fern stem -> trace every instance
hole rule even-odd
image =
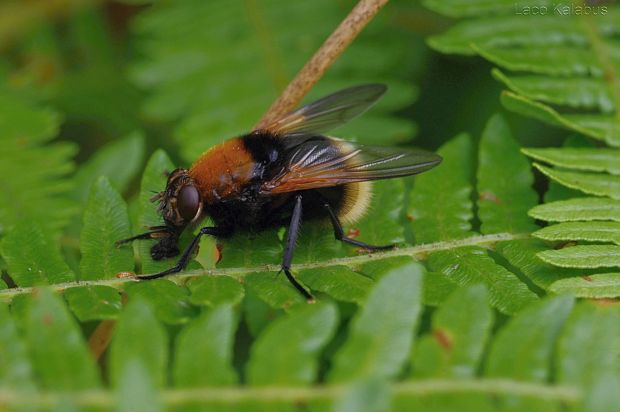
[[[529,238],[529,234],[497,233],[499,234],[482,235],[456,240],[446,241],[399,248],[388,251],[349,257],[336,258],[318,262],[312,262],[292,265],[293,270],[317,268],[342,265],[352,267],[382,259],[399,256],[409,256],[417,260],[423,260],[430,254],[434,252],[456,249],[469,246],[490,246],[499,242]],[[182,283],[193,277],[208,275],[212,276],[221,275],[229,275],[242,276],[250,273],[276,271],[280,270],[280,266],[271,264],[253,267],[206,269],[189,271],[176,275],[172,275],[167,278]],[[120,288],[126,283],[137,281],[129,276],[124,278],[104,279],[89,281],[77,281],[54,284],[49,286],[53,291],[60,292],[70,288],[99,285]],[[33,293],[37,287],[20,287],[0,290],[0,302],[10,302],[15,296]]]
[[[579,402],[582,397],[581,391],[575,387],[565,386],[555,386],[501,379],[458,380],[439,379],[403,382],[391,384],[391,392],[396,399],[400,398],[471,393],[489,395],[517,396],[532,399],[555,401],[571,404]],[[218,388],[208,387],[188,389],[168,389],[161,392],[161,401],[168,407],[177,407],[198,402],[218,404],[233,404],[250,401],[259,402],[306,402],[316,400],[337,400],[345,394],[349,388],[345,385],[302,387],[248,387]],[[22,407],[49,408],[67,399],[67,393],[55,392],[43,392],[33,396],[18,391],[0,390],[0,404],[10,407]],[[116,393],[109,391],[84,391],[71,393],[71,400],[75,406],[94,406],[110,408],[116,404]]]
[[[358,3],[304,66],[272,105],[255,127],[255,129],[264,128],[278,118],[295,108],[303,98],[362,30],[385,4],[389,0],[360,0]]]

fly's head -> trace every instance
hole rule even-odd
[[[179,255],[178,239],[185,228],[198,222],[201,217],[203,205],[199,191],[193,179],[186,169],[178,168],[169,174],[165,190],[152,197],[150,201],[159,202],[158,211],[164,221],[164,225],[156,227],[152,236],[161,240],[151,248],[151,255],[154,260],[158,260]]]
[[[196,223],[200,219],[203,205],[198,188],[186,169],[178,168],[169,174],[165,190],[156,194],[150,199],[154,202],[159,202],[158,212],[161,214],[166,226],[172,228],[185,228],[187,225]]]

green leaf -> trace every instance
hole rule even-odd
[[[130,284],[124,290],[130,298],[135,298],[139,297],[149,302],[155,310],[155,313],[158,319],[169,324],[180,324],[185,323],[194,316],[197,312],[196,308],[191,305],[188,291],[184,288],[166,279],[155,279],[157,280],[144,281]]]
[[[585,193],[601,196],[607,196],[616,199],[620,199],[620,176],[617,176],[605,174],[585,173],[565,171],[549,168],[536,163],[533,165],[545,175],[554,180],[570,188],[579,190]]]
[[[497,250],[510,264],[519,269],[524,276],[535,285],[548,291],[551,284],[556,281],[564,278],[583,274],[575,269],[554,267],[540,259],[537,254],[548,249],[547,245],[541,241],[536,239],[526,239],[506,242],[497,245]]]
[[[117,388],[117,409],[120,412],[151,411],[156,412],[164,410],[159,399],[159,395],[153,382],[153,378],[149,375],[150,369],[144,364],[142,359],[137,357],[132,359],[128,359],[126,363],[122,365],[122,370]]]
[[[599,220],[607,220],[620,221],[620,200],[616,200],[607,198],[589,197],[578,198],[548,203],[536,206],[529,211],[529,214],[536,219],[558,222],[575,221],[582,220],[586,221]]]
[[[374,380],[367,380],[354,383],[348,387],[346,392],[342,398],[335,403],[333,410],[335,412],[380,412],[392,410],[390,407],[391,399],[391,394],[388,386],[385,382]]]
[[[562,267],[585,268],[614,267],[620,267],[620,246],[614,245],[579,245],[556,250],[549,250],[538,253],[538,256],[544,261],[551,264]]]
[[[301,306],[270,324],[261,334],[253,346],[247,369],[248,382],[253,385],[300,385],[315,382],[318,367],[317,362],[318,353],[333,335],[337,324],[338,316],[336,309],[331,303],[319,303],[318,304]]]
[[[148,161],[142,176],[139,198],[139,226],[133,230],[137,233],[141,233],[147,230],[149,227],[162,225],[163,220],[157,210],[157,205],[151,201],[153,195],[165,189],[167,179],[165,173],[170,172],[175,169],[174,165],[167,155],[163,150],[157,150],[152,155]],[[141,240],[138,245],[138,249],[142,267],[142,273],[156,273],[170,268],[174,264],[167,260],[155,261],[151,258],[150,249],[157,242],[154,240]]]
[[[149,376],[155,386],[162,387],[166,380],[166,370],[168,351],[166,332],[156,318],[150,305],[143,298],[133,298],[124,309],[119,318],[111,345],[109,357],[110,379],[114,387],[119,387],[123,383],[126,365],[131,362],[138,362],[146,369]]]
[[[492,305],[504,313],[509,314],[514,314],[537,300],[537,296],[516,275],[494,261],[483,248],[476,247],[465,247],[454,250],[435,252],[428,258],[428,267],[433,271],[439,271],[455,282],[461,285],[467,285],[482,283],[487,286],[489,293],[489,300]]]
[[[609,410],[613,410],[620,403],[620,395],[617,389],[620,385],[620,376],[617,374],[610,374],[601,376],[597,376],[586,395],[584,402],[584,412],[592,412]]]
[[[76,212],[75,204],[65,196],[72,189],[72,183],[66,176],[74,170],[72,158],[77,151],[77,144],[66,142],[47,143],[57,134],[60,124],[60,116],[51,110],[35,108],[5,93],[0,93],[0,142],[2,149],[0,153],[0,175],[3,176],[0,193],[0,234],[4,234],[15,225],[25,220],[29,221],[35,219],[47,230],[55,232],[62,228]]]
[[[205,313],[187,325],[176,339],[173,375],[175,386],[184,387],[218,386],[231,385],[238,381],[236,373],[232,366],[233,347],[235,328],[237,323],[232,308],[227,305],[221,305],[210,311]]]
[[[43,386],[48,389],[66,391],[89,389],[100,387],[99,375],[94,360],[91,356],[82,337],[79,327],[68,312],[63,302],[49,290],[42,289],[31,300],[26,327],[27,331],[26,335],[33,365],[37,375]]]
[[[383,258],[365,263],[360,266],[354,266],[355,271],[375,281],[378,280],[391,271],[391,270],[410,263],[412,258],[409,256],[396,256],[392,257]]]
[[[31,304],[30,303],[33,297],[33,294],[22,294],[14,297],[10,302],[10,311],[13,318],[21,334],[23,334],[25,330],[24,327],[27,323]],[[33,289],[33,291],[38,291],[38,289]]]
[[[452,139],[437,151],[444,159],[442,164],[426,173],[416,177],[414,189],[411,193],[408,214],[413,219],[412,226],[417,243],[428,243],[436,241],[455,239],[466,237],[471,229],[470,219],[473,218],[471,196],[471,175],[473,167],[473,157],[471,140],[468,135],[463,134]]]
[[[59,283],[71,281],[75,277],[61,255],[58,245],[53,242],[51,236],[39,227],[35,222],[23,220],[18,222],[2,241],[0,245],[2,255],[8,266],[8,272],[17,285],[24,287],[49,283]]]
[[[573,307],[573,299],[567,295],[546,299],[529,306],[508,322],[504,328],[500,330],[491,347],[485,370],[486,375],[492,377],[510,377],[525,381],[546,382],[550,374],[549,366],[555,343],[562,327]]]
[[[477,178],[478,202],[478,214],[482,223],[481,232],[486,234],[504,232],[518,233],[529,232],[535,227],[531,219],[527,217],[527,210],[537,204],[537,194],[532,190],[533,178],[528,162],[525,157],[520,154],[518,145],[511,135],[508,125],[502,116],[496,114],[488,121],[480,141]]]
[[[6,141],[21,142],[25,147],[30,146],[34,143],[43,143],[52,140],[54,136],[58,131],[60,124],[61,117],[58,113],[48,108],[42,109],[38,109],[8,94],[3,93],[0,100],[2,117],[0,117],[0,125],[3,132],[2,135]]]
[[[216,267],[217,260],[220,258],[220,253],[218,250],[218,242],[216,238],[211,236],[202,236],[199,243],[198,250],[194,259],[205,269],[212,269]]]
[[[191,280],[188,284],[188,287],[191,292],[190,302],[195,305],[205,305],[213,308],[225,303],[232,305],[236,305],[240,303],[244,296],[244,289],[239,281],[229,276],[210,276],[206,275]]]
[[[404,392],[395,396],[392,402],[394,406],[394,411],[425,410],[430,410],[440,412],[448,412],[457,410],[472,411],[493,411],[500,410],[500,401],[506,396],[495,393],[491,394],[487,393],[478,393],[474,390],[462,390],[467,383],[462,380],[458,380],[453,383],[460,389],[458,395],[454,389],[448,391],[437,393],[423,391],[419,393],[415,392],[410,393]],[[429,383],[433,386],[436,381],[421,381],[420,383]]]
[[[469,378],[475,377],[493,321],[493,314],[488,304],[488,298],[486,288],[481,284],[466,287],[462,287],[453,292],[433,316],[430,336],[425,337],[414,351],[413,370],[415,376]]]
[[[585,109],[596,109],[605,112],[613,111],[614,105],[611,95],[603,79],[597,78],[565,77],[556,78],[547,76],[534,75],[520,76],[509,76],[494,68],[492,72],[494,77],[502,82],[514,92],[532,99],[552,104]],[[483,55],[493,61],[493,57],[481,50]],[[536,70],[536,66],[528,68],[539,72],[544,70]],[[496,63],[506,66],[505,61]],[[545,150],[558,150],[556,149],[541,149]],[[523,64],[522,61],[516,64]]]
[[[354,249],[336,240],[333,233],[333,229],[328,219],[315,221],[303,222],[294,255],[293,263],[309,263],[330,258],[334,258],[346,256],[347,252],[353,253]],[[274,260],[273,264],[280,264],[282,261],[283,249],[279,254],[278,258]],[[284,234],[284,240],[288,235],[288,228]],[[283,245],[282,241],[279,245]]]
[[[244,281],[246,288],[250,289],[254,293],[263,301],[273,308],[282,308],[287,309],[295,305],[307,303],[304,298],[291,284],[286,278],[283,273],[271,272],[254,272],[245,276]]]
[[[523,153],[536,160],[548,163],[554,166],[571,169],[598,172],[605,172],[616,175],[620,174],[620,150],[615,149],[597,148],[574,148],[567,147],[563,148],[526,148],[522,149]]]
[[[570,199],[575,198],[583,198],[587,196],[584,193],[577,190],[566,187],[557,182],[553,181],[549,181],[549,189],[545,193],[543,197],[544,202],[549,203],[557,201],[561,201]]]
[[[611,298],[615,298],[620,297],[620,273],[602,273],[604,274],[587,275],[563,279],[556,281],[550,285],[549,290],[555,294],[569,293],[577,297],[594,299]]]
[[[423,304],[431,306],[438,306],[446,300],[450,294],[458,288],[458,285],[449,278],[446,274],[439,272],[427,272],[425,275],[423,285]]]
[[[569,240],[576,240],[610,242],[620,245],[620,222],[604,221],[596,222],[567,222],[548,226],[533,233],[532,235],[538,238],[550,241]]]
[[[129,219],[126,206],[120,194],[111,186],[110,181],[102,175],[93,185],[84,214],[84,222],[80,238],[80,249],[82,256],[80,263],[81,280],[90,280],[115,278],[117,273],[125,271],[133,271],[134,264],[133,257],[133,251],[127,247],[119,248],[114,245],[116,241],[130,237]]]
[[[68,289],[64,292],[64,296],[71,310],[79,320],[83,322],[92,320],[115,319],[121,310],[121,297],[118,290],[107,286],[96,285],[91,286],[77,287]]]
[[[514,15],[514,8],[504,6],[503,11],[509,16],[483,16],[479,18],[461,22],[440,35],[430,37],[429,44],[434,48],[445,53],[472,54],[471,44],[482,47],[489,47],[494,45],[515,46],[536,46],[541,47],[545,45],[560,44],[570,41],[584,43],[587,35],[574,29],[577,25],[575,16],[568,16],[564,19],[559,19],[554,15],[526,16]],[[529,31],[534,18],[538,29],[535,36],[531,35]],[[444,8],[448,8],[447,4]]]
[[[612,146],[616,147],[620,147],[620,136],[618,133],[618,127],[615,123],[612,117],[603,115],[562,115],[552,108],[544,104],[531,100],[526,97],[515,94],[511,92],[504,91],[501,95],[501,103],[509,110],[521,114],[525,116],[534,118],[550,125],[578,132],[592,138],[603,141]]]
[[[114,188],[123,194],[131,182],[141,169],[145,154],[145,146],[144,137],[141,132],[133,132],[124,138],[110,143],[97,150],[89,160],[80,166],[74,178],[75,186],[72,192],[73,196],[82,202],[86,202],[91,185],[102,175],[108,177]]]
[[[282,243],[275,230],[267,230],[256,233],[238,233],[230,238],[221,240],[221,254],[222,258],[216,267],[251,267],[257,264],[278,264],[281,262],[283,250]]]
[[[0,388],[7,389],[30,391],[34,389],[33,373],[31,361],[28,356],[26,346],[18,332],[16,322],[11,318],[7,305],[0,305]]]
[[[458,285],[447,276],[442,273],[436,272],[425,272],[424,276],[422,296],[424,305],[436,306],[443,302],[453,291],[457,289]],[[396,257],[386,258],[367,263],[355,269],[359,273],[361,273],[370,278],[377,281],[392,270],[409,263],[411,258],[408,256],[398,256]]]
[[[533,44],[528,47],[505,47],[476,44],[472,44],[472,49],[491,62],[509,70],[519,72],[530,72],[538,74],[545,74],[551,76],[564,76],[568,81],[574,80],[574,76],[583,76],[591,73],[597,77],[601,77],[602,68],[592,50],[560,45],[550,48],[537,47]],[[495,69],[494,76],[505,83],[509,83],[499,75]],[[525,28],[521,25],[520,29]]]
[[[582,301],[575,309],[569,318],[559,341],[556,359],[556,380],[561,383],[577,385],[587,387],[593,384],[599,377],[613,374],[617,376],[620,369],[620,360],[617,352],[620,345],[620,308],[612,306],[598,305]]]
[[[373,182],[371,201],[368,212],[360,221],[349,226],[359,231],[359,235],[357,239],[369,244],[376,245],[396,244],[404,242],[404,230],[401,217],[403,210],[405,187],[403,179],[393,179]]]
[[[323,292],[340,301],[353,302],[360,304],[364,301],[373,284],[372,280],[367,277],[355,272],[346,266],[331,266],[329,267],[310,269],[306,269],[299,272],[298,278],[313,291],[318,291]]]
[[[249,334],[253,337],[257,337],[265,327],[276,318],[282,315],[284,311],[280,309],[271,307],[271,306],[260,298],[258,296],[251,288],[246,288],[245,298],[242,302],[243,318],[247,325]]]
[[[414,332],[420,311],[423,269],[419,264],[411,262],[392,269],[380,279],[370,293],[365,304],[355,316],[350,326],[349,337],[334,357],[333,366],[328,379],[333,382],[341,382],[370,377],[379,378],[394,377],[399,373],[409,353],[412,344]]]

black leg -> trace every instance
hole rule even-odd
[[[146,280],[155,279],[181,272],[188,264],[197,246],[202,235],[209,235],[218,236],[222,235],[222,231],[215,227],[203,227],[185,250],[175,266],[167,270],[154,274],[136,276],[136,278]]]
[[[285,274],[287,278],[296,289],[309,301],[313,300],[312,296],[293,276],[290,271],[290,267],[292,262],[300,227],[302,212],[302,199],[301,195],[297,195],[295,199],[295,204],[287,236],[281,269]]]
[[[136,240],[151,239],[155,239],[169,237],[174,235],[172,231],[168,227],[164,226],[153,226],[155,227],[150,227],[151,231],[134,236],[129,238],[116,241],[115,244],[118,247]]]
[[[327,201],[324,206],[327,210],[329,214],[330,218],[334,231],[334,235],[336,239],[345,243],[363,248],[369,250],[386,250],[394,248],[395,245],[385,245],[381,246],[371,245],[352,239],[344,235],[344,232],[341,224],[337,216]]]

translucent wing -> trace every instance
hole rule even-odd
[[[344,89],[320,99],[288,114],[264,128],[277,135],[289,137],[290,136],[322,134],[343,124],[366,111],[386,92],[387,86],[380,84],[368,84]]]
[[[263,184],[261,192],[265,194],[273,194],[328,187],[349,183],[406,176],[423,172],[439,164],[442,159],[439,155],[427,151],[386,147],[366,146],[340,140],[318,136],[313,138],[305,139],[299,144],[291,148],[285,155],[284,164],[280,172]]]

